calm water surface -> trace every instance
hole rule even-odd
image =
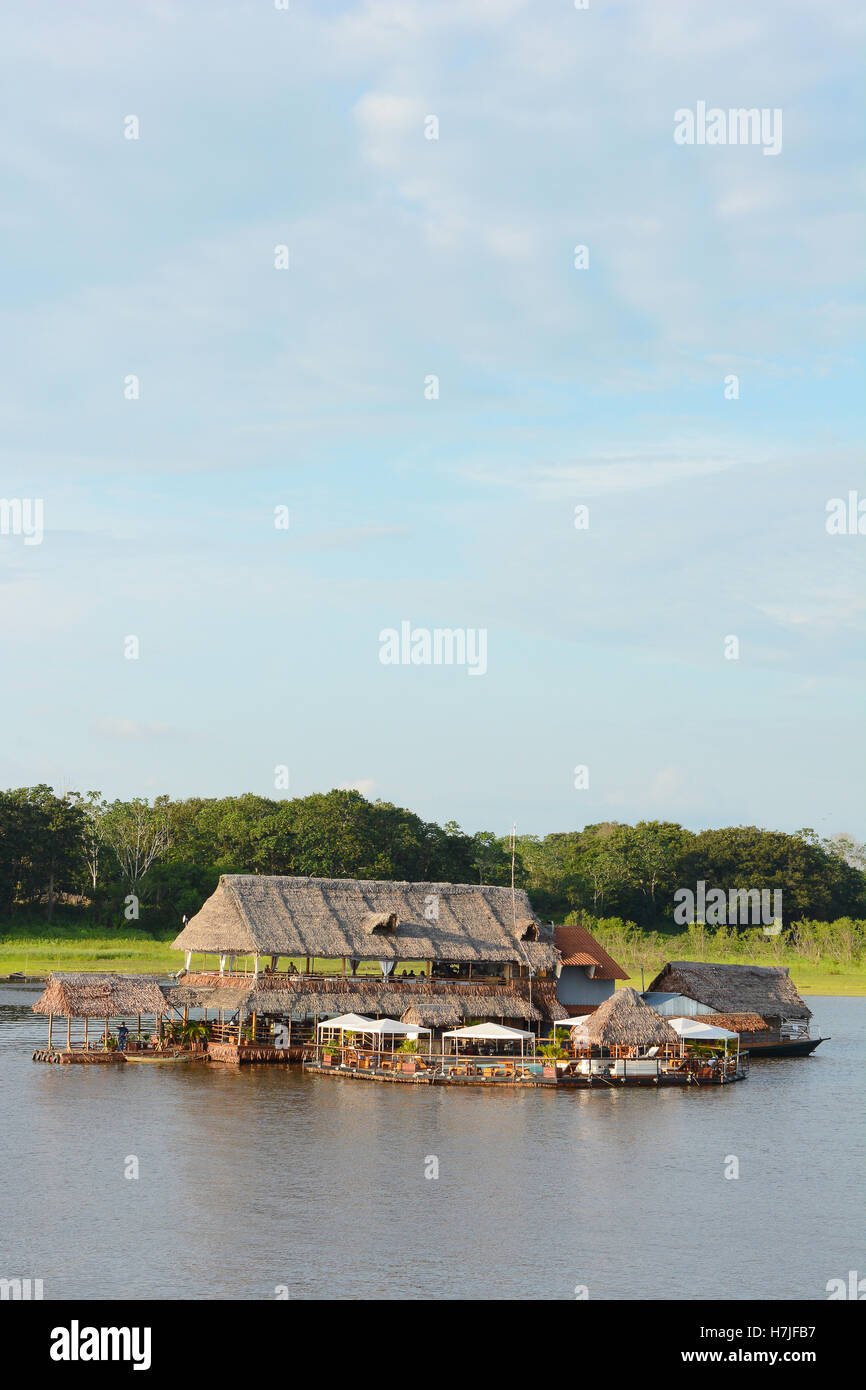
[[[757,1063],[746,1083],[706,1090],[549,1093],[390,1086],[302,1076],[295,1068],[201,1066],[53,1067],[31,1062],[32,1047],[45,1043],[46,1022],[29,1011],[38,989],[0,986],[0,1276],[43,1278],[46,1298],[262,1299],[287,1284],[292,1298],[569,1299],[585,1284],[592,1298],[826,1298],[826,1280],[865,1270],[863,1231],[865,999],[814,999],[811,1004],[822,1032],[833,1034],[812,1059]],[[139,1157],[139,1180],[123,1177],[128,1155]],[[426,1157],[439,1158],[439,1180],[424,1179]],[[728,1155],[739,1159],[739,1180],[723,1178]]]

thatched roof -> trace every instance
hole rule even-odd
[[[703,1014],[695,1016],[696,1021],[712,1026],[725,1028],[740,1033],[764,1032],[768,1027],[767,1021],[758,1014],[746,1012],[737,1013]]]
[[[439,1015],[449,1024],[469,1018],[514,1018],[532,1021],[543,1021],[564,1016],[565,1011],[556,999],[554,982],[533,982],[531,1005],[527,981],[515,981],[510,984],[456,983],[445,980],[382,980],[359,978],[302,978],[280,974],[253,976],[190,974],[166,993],[173,1007],[194,1006],[233,1012],[242,1005],[244,1011],[285,1016],[298,1020],[308,1016],[353,1012],[366,1015],[377,1014],[398,1018],[414,1008],[436,1020],[421,1026],[439,1026]],[[403,1021],[421,1022],[420,1017]]]
[[[371,912],[360,922],[360,929],[368,934],[375,932],[392,931],[396,930],[397,924],[397,917],[395,912]]]
[[[53,1014],[78,1018],[110,1018],[143,1015],[161,1015],[169,1011],[165,996],[155,980],[147,977],[133,977],[110,973],[85,972],[81,973],[52,972],[48,977],[45,990],[33,1007],[34,1012],[40,1014]]]
[[[811,1018],[811,1013],[791,982],[788,967],[762,967],[750,965],[674,961],[668,963],[649,986],[649,991],[664,991],[680,993],[708,1006],[718,1013],[755,1013],[764,1019],[803,1020]]]
[[[649,1046],[679,1041],[678,1035],[666,1021],[643,1001],[634,989],[626,987],[617,991],[601,1004],[595,1012],[587,1017],[583,1034],[587,1040],[596,1045]]]
[[[624,980],[628,978],[627,974],[613,959],[584,927],[576,925],[559,926],[555,930],[555,945],[561,953],[563,966],[572,966],[595,967],[593,978],[605,980]]]
[[[463,1023],[464,1018],[472,1016],[462,1010],[457,1000],[433,997],[415,1002],[401,1014],[401,1021],[423,1027],[442,1028],[457,1026]]]
[[[227,1012],[232,1012],[243,1004],[244,1008],[254,991],[253,977],[246,977],[246,984],[237,983],[242,977],[224,977],[232,981],[226,988],[217,988],[211,981],[216,977],[203,977],[209,983],[192,982],[193,977],[187,976],[179,983],[166,990],[166,997],[171,1006],[177,1009],[185,1007],[220,1009]]]
[[[514,906],[510,888],[472,885],[241,875],[222,875],[217,888],[173,943],[174,949],[194,952],[275,955],[298,957],[509,962],[530,965],[536,970],[553,968],[560,956],[522,889],[516,892]],[[521,940],[530,923],[538,928],[539,941]],[[381,929],[393,916],[396,925]]]

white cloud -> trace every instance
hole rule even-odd
[[[359,792],[367,798],[371,796],[377,785],[374,779],[369,778],[348,782],[342,782],[337,784],[337,790],[355,790]]]
[[[176,731],[168,723],[147,722],[125,717],[110,717],[96,719],[91,726],[93,732],[106,738],[122,741],[138,741],[172,736]]]

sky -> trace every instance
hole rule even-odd
[[[862,290],[863,264],[862,7],[857,0],[650,4],[525,0],[239,0],[35,2],[7,12],[2,23],[0,497],[43,508],[39,541],[8,508],[0,537],[1,785],[94,789],[108,796],[300,796],[345,785],[465,828],[543,834],[604,820],[671,819],[696,829],[733,823],[864,836],[864,534]],[[775,112],[782,145],[676,142],[677,111]],[[408,623],[418,642],[439,628],[484,637],[485,663],[383,663],[384,633]],[[845,504],[856,534],[827,531],[834,498]]]

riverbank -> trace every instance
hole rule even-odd
[[[165,974],[179,970],[183,958],[170,948],[176,934],[172,929],[160,934],[135,933],[128,926],[114,932],[101,926],[42,924],[29,923],[22,926],[5,924],[0,930],[0,978],[19,971],[43,979],[50,971],[114,971],[125,974]],[[795,987],[803,995],[852,997],[866,995],[866,962],[853,962],[845,966],[832,961],[805,959],[793,953],[781,953],[772,959],[754,959],[756,965],[778,964],[789,967]],[[644,983],[648,985],[664,959],[707,959],[723,963],[744,963],[748,958],[741,954],[695,953],[684,936],[656,938],[651,959],[644,964]],[[641,963],[626,959],[624,965],[629,972],[628,985],[641,990]],[[378,974],[376,962],[363,962],[359,974]],[[295,966],[304,968],[300,959]]]

